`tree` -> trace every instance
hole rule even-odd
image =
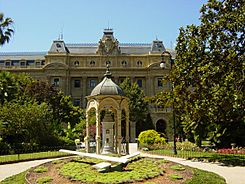
[[[10,18],[4,18],[4,14],[2,13],[0,13],[0,46],[5,44],[6,42],[8,43],[10,39],[10,38],[14,32],[12,28],[11,29],[13,22],[14,21]]]
[[[57,143],[58,138],[55,138],[52,122],[52,112],[50,108],[46,103],[38,104],[34,102],[30,102],[26,101],[26,102],[21,101],[20,103],[16,102],[7,102],[2,106],[0,108],[0,121],[5,123],[5,127],[2,130],[2,137],[4,141],[9,143],[12,145],[22,145],[27,143],[31,145],[37,144],[38,145],[51,145]]]
[[[244,1],[240,0],[225,0],[221,1],[215,0],[209,0],[208,3],[201,8],[201,22],[200,26],[192,25],[180,29],[180,33],[178,37],[176,49],[177,53],[175,64],[172,71],[170,80],[175,85],[173,90],[176,103],[175,107],[181,114],[181,120],[184,126],[185,132],[194,137],[195,142],[200,146],[201,140],[207,138],[218,145],[223,146],[228,146],[232,141],[240,145],[245,145],[245,139],[232,134],[235,129],[237,132],[244,131],[240,135],[244,134],[245,127],[244,98],[245,85],[244,74],[245,65],[244,60],[244,44],[245,10]]]
[[[69,121],[71,128],[74,128],[76,124],[80,122],[80,118],[82,115],[82,111],[80,107],[73,106],[71,97],[70,96],[66,96],[60,91],[52,85],[51,85],[44,81],[36,81],[29,85],[27,91],[26,89],[26,94],[35,99],[39,104],[44,102],[51,106],[53,114],[54,119],[56,122],[58,127],[60,126],[61,131],[63,129],[60,125],[63,123],[66,127],[67,126]]]
[[[131,84],[130,80],[131,79],[127,78],[120,85],[126,96],[127,97],[129,98],[129,117],[130,121],[135,122],[136,122],[137,126],[136,134],[138,134],[142,131],[148,129],[154,128],[151,122],[146,122],[147,116],[149,112],[148,107],[148,103],[145,99],[144,93],[143,92],[136,83]]]
[[[34,81],[29,75],[25,74],[15,74],[8,72],[0,72],[0,96],[1,104],[2,104],[6,101],[10,101],[15,100],[24,96],[27,87]]]

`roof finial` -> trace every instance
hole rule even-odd
[[[156,36],[156,40],[158,40],[157,34]]]
[[[110,71],[110,64],[107,64],[106,67],[107,69],[105,74],[103,75],[106,76],[107,78],[111,78],[111,74],[112,75]]]

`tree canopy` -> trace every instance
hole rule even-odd
[[[148,103],[145,99],[145,97],[144,93],[137,84],[138,83],[131,83],[130,79],[128,78],[126,78],[120,85],[126,96],[127,97],[129,98],[129,116],[130,121],[135,122],[136,122],[137,129],[136,130],[138,135],[141,131],[145,130],[154,128],[154,127],[151,121],[151,118],[149,118],[149,114]]]
[[[243,0],[225,0],[221,1],[215,0],[209,0],[201,9],[200,25],[190,25],[185,28],[180,28],[180,32],[177,40],[175,65],[169,78],[174,85],[173,91],[175,99],[175,107],[179,113],[186,133],[193,136],[196,143],[199,145],[202,139],[209,139],[217,145],[228,146],[233,142],[239,145],[245,145],[245,114],[244,94],[245,88],[244,71],[245,67],[244,58],[244,47],[245,8]]]
[[[13,23],[13,20],[10,18],[4,18],[4,14],[2,13],[0,13],[0,46],[5,44],[6,43],[10,41],[10,37],[13,35],[14,31],[12,27]]]
[[[81,129],[85,126],[78,126],[85,118],[80,107],[73,106],[71,96],[66,96],[60,91],[53,86],[44,81],[38,81],[25,74],[15,74],[7,72],[0,72],[0,98],[1,102],[0,107],[0,146],[10,147],[15,149],[16,145],[19,148],[26,145],[30,148],[35,145],[44,146],[54,146],[64,144],[74,144],[74,140],[80,136],[79,131],[82,133]]]

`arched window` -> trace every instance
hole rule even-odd
[[[74,64],[74,66],[79,66],[80,65],[79,61],[75,61]]]
[[[91,60],[93,61],[90,61],[90,66],[95,66],[95,61]]]
[[[122,61],[121,63],[123,67],[126,67],[127,65],[127,61]]]
[[[140,61],[137,61],[137,66],[140,67],[142,66],[142,61],[138,60]]]

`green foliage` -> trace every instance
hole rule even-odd
[[[174,180],[182,180],[183,178],[181,175],[177,174],[170,174],[169,177]]]
[[[52,180],[52,177],[47,176],[45,177],[38,178],[36,182],[39,184],[43,184],[52,182],[53,178]]]
[[[73,106],[71,97],[67,96],[46,82],[42,81],[37,81],[25,74],[15,74],[8,72],[0,72],[0,126],[1,138],[0,143],[4,148],[11,149],[10,147],[17,149],[29,149],[35,146],[42,145],[51,146],[65,144],[74,144],[74,139],[78,138],[83,134],[81,130],[85,126],[75,127],[84,119],[85,119],[83,111],[78,107]]]
[[[197,169],[194,169],[194,175],[191,180],[186,181],[186,184],[201,184],[199,183],[206,184],[226,184],[225,179],[214,173],[209,172]]]
[[[245,67],[244,58],[244,24],[245,20],[244,7],[244,1],[240,0],[223,0],[225,1],[212,0],[201,8],[200,26],[190,25],[185,28],[181,28],[177,42],[176,50],[177,54],[173,69],[171,73],[170,79],[173,84],[173,91],[175,99],[175,107],[176,111],[181,117],[185,132],[195,141],[198,146],[201,146],[201,141],[207,138],[218,146],[230,146],[230,142],[234,142],[238,145],[245,145],[245,121],[244,100],[245,82],[244,71]]]
[[[140,159],[127,164],[123,172],[118,172],[118,171],[102,173],[98,172],[97,170],[91,169],[91,163],[90,161],[89,165],[87,161],[71,162],[64,164],[62,168],[60,169],[60,173],[65,176],[70,178],[72,180],[76,180],[84,182],[93,183],[120,183],[136,181],[143,181],[144,179],[153,178],[160,175],[162,173],[162,169],[160,168],[161,162],[155,161],[157,160],[147,159]]]
[[[37,173],[43,173],[48,171],[48,168],[43,166],[38,166],[40,167],[35,168],[33,171]]]
[[[25,172],[22,172],[18,174],[7,178],[0,182],[2,184],[14,184],[12,183],[19,184],[26,184],[25,177],[25,176],[27,172],[28,171],[23,171]]]
[[[30,153],[18,154],[4,155],[0,156],[0,164],[4,164],[16,162],[25,161],[41,159],[49,158],[53,158],[69,156],[70,154],[65,153],[57,151],[47,151],[45,152],[40,152]]]
[[[142,132],[141,132],[138,138],[139,143],[142,145],[147,145],[145,146],[150,145],[158,144],[162,145],[166,143],[164,138],[159,136],[161,135],[154,130],[147,130]]]
[[[6,123],[6,127],[2,130],[2,134],[3,140],[9,140],[8,142],[12,144],[23,143],[39,144],[43,144],[48,145],[49,142],[52,143],[52,134],[53,129],[52,120],[52,115],[49,107],[47,104],[43,103],[39,105],[37,103],[27,102],[23,104],[14,102],[7,102],[2,106],[0,106],[0,120]]]
[[[80,108],[81,107],[73,106],[71,97],[70,96],[66,96],[60,91],[52,85],[44,81],[36,81],[29,85],[26,92],[29,96],[34,98],[38,103],[42,103],[44,102],[46,103],[52,108],[53,116],[57,123],[57,127],[58,125],[61,131],[62,127],[62,124],[68,125],[68,121],[73,129],[75,125],[80,122],[80,117],[81,117],[85,118],[82,111]]]
[[[172,165],[170,168],[177,171],[184,171],[186,169],[181,165]]]
[[[145,99],[145,96],[143,90],[136,84],[138,83],[131,83],[130,79],[128,78],[127,77],[120,85],[126,96],[127,97],[129,98],[129,116],[130,121],[138,123],[137,124],[136,134],[138,135],[140,132],[145,130],[154,128],[153,123],[152,125],[151,119],[149,115],[148,103]]]
[[[4,45],[4,44],[9,42],[11,36],[13,35],[14,31],[12,28],[13,22],[14,21],[10,18],[4,18],[4,14],[2,13],[0,13],[0,46]]]
[[[64,162],[61,160],[54,160],[53,159],[52,164],[59,164]]]

